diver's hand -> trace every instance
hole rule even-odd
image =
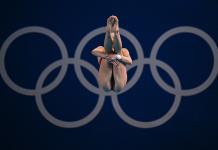
[[[108,62],[116,66],[120,65],[119,64],[119,61],[117,60],[121,60],[121,55],[117,54],[110,54],[105,57],[105,58],[107,61]]]
[[[105,58],[108,60],[120,60],[121,59],[121,55],[117,54],[110,54]]]

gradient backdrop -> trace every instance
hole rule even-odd
[[[131,126],[121,120],[112,107],[111,98],[107,97],[102,109],[96,118],[88,124],[79,128],[61,128],[50,123],[42,116],[37,107],[33,96],[27,96],[17,93],[9,88],[0,77],[0,116],[1,120],[0,127],[0,150],[7,150],[107,150],[199,150],[207,150],[218,149],[218,78],[206,90],[196,95],[182,97],[182,101],[175,115],[167,122],[158,127],[147,129],[142,129]],[[0,1],[0,46],[4,43],[8,36],[20,28],[28,26],[40,26],[48,28],[60,36],[67,48],[70,57],[74,57],[75,50],[82,38],[92,30],[106,25],[106,18],[111,15],[118,15],[120,26],[133,34],[139,41],[142,46],[145,57],[149,57],[153,45],[160,36],[168,30],[178,26],[194,26],[206,32],[218,43],[218,1],[214,0],[152,1],[105,1],[101,0],[79,1],[45,1],[41,0],[33,1],[23,0],[17,1]],[[161,47],[158,54],[158,58],[169,65],[177,74],[184,89],[196,87],[207,79],[213,66],[213,54],[207,43],[198,36],[191,34],[179,34],[167,40]],[[12,80],[19,85],[26,88],[34,88],[41,72],[51,63],[61,58],[60,52],[56,44],[49,38],[41,34],[28,34],[18,38],[10,45],[5,58],[6,69]],[[167,93],[154,80],[148,65],[145,66],[139,81],[129,90],[123,94],[119,95],[119,102],[124,111],[132,118],[143,121],[151,121],[161,117],[169,110],[174,100],[174,95]],[[70,65],[65,78],[58,87],[43,96],[43,102],[48,111],[57,118],[68,121],[77,120],[89,114],[97,103],[98,95],[92,93],[82,86],[75,74],[74,67]],[[82,53],[82,59],[92,64],[97,68],[99,67],[96,58],[90,54],[91,49],[103,44],[104,36],[103,34],[92,39],[85,47]],[[123,37],[123,46],[128,48],[133,59],[137,59],[134,47],[127,39]],[[83,68],[83,72],[88,81],[97,86],[96,78],[87,70]],[[170,77],[163,69],[158,69],[164,81],[174,86]],[[53,81],[61,68],[57,68],[46,79],[45,85]],[[128,74],[130,79],[136,69],[134,67]]]

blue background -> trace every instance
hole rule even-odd
[[[1,132],[0,149],[9,150],[36,150],[40,149],[59,150],[65,150],[69,149],[80,150],[91,149],[98,150],[113,149],[139,150],[143,149],[156,150],[162,149],[171,150],[205,150],[218,149],[218,92],[218,80],[216,79],[211,86],[204,91],[196,95],[183,98],[178,110],[174,116],[166,123],[156,128],[146,129],[135,128],[122,121],[115,112],[111,104],[111,98],[107,96],[103,109],[92,122],[82,127],[68,129],[58,127],[48,122],[40,113],[35,103],[34,97],[21,95],[11,90],[0,78],[0,104]],[[1,19],[0,30],[0,44],[2,45],[8,36],[18,29],[28,26],[42,26],[50,29],[59,35],[66,44],[70,58],[74,56],[76,47],[84,36],[91,31],[99,27],[105,26],[107,17],[111,15],[118,15],[120,26],[135,35],[143,47],[145,57],[149,57],[151,49],[156,40],[165,32],[173,27],[187,25],[199,28],[207,32],[218,44],[218,1],[214,0],[152,1],[102,1],[98,0],[86,1],[44,1],[40,0],[36,1],[21,0],[19,1],[0,1],[0,15]],[[157,57],[171,66],[179,76],[183,88],[193,88],[205,81],[210,73],[213,63],[213,54],[205,41],[195,35],[189,34],[179,34],[167,40],[162,46]],[[9,48],[6,57],[6,68],[10,77],[19,85],[28,88],[34,88],[40,73],[51,63],[61,58],[59,50],[54,42],[46,36],[39,34],[28,34],[15,40]],[[143,121],[149,121],[157,119],[167,112],[174,100],[174,96],[161,89],[152,77],[149,67],[145,65],[143,73],[138,82],[127,92],[119,96],[119,102],[126,113],[133,118]],[[94,107],[99,97],[83,87],[76,77],[73,66],[70,66],[64,79],[58,87],[51,92],[43,95],[44,103],[49,112],[56,117],[63,120],[77,120],[87,115]],[[82,59],[91,63],[97,68],[99,67],[96,58],[89,53],[92,49],[103,44],[104,34],[91,40],[83,50]],[[135,51],[130,42],[123,37],[123,46],[128,48],[133,59],[137,59]],[[83,72],[89,81],[97,86],[96,79],[84,68]],[[161,75],[166,82],[173,85],[170,78],[164,71],[160,69]],[[45,84],[49,84],[58,72],[57,68],[48,78]],[[128,74],[130,79],[136,69],[132,69]]]

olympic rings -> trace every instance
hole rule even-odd
[[[18,93],[28,96],[35,96],[36,104],[41,114],[51,123],[57,126],[65,128],[76,128],[87,124],[93,120],[100,112],[104,104],[105,96],[111,96],[112,104],[117,114],[123,121],[132,126],[139,128],[153,128],[161,125],[167,122],[176,112],[181,102],[182,96],[191,96],[199,93],[207,89],[213,82],[216,78],[218,71],[218,49],[214,40],[205,32],[197,28],[188,26],[175,27],[161,35],[154,45],[151,52],[150,58],[144,58],[143,50],[139,42],[136,37],[126,30],[120,28],[121,34],[129,40],[136,50],[137,56],[137,60],[134,60],[132,65],[127,68],[128,71],[137,66],[135,73],[126,86],[120,93],[110,92],[105,92],[100,88],[93,85],[86,79],[81,70],[81,66],[89,71],[97,78],[98,71],[94,66],[84,60],[81,60],[81,55],[84,48],[91,39],[105,32],[105,28],[103,27],[95,29],[84,36],[78,45],[75,52],[74,58],[69,58],[66,47],[64,43],[59,36],[52,31],[43,27],[33,26],[22,28],[13,33],[6,39],[1,48],[0,55],[0,74],[4,82],[13,90]],[[212,70],[207,80],[197,87],[190,89],[182,89],[180,80],[174,70],[167,64],[157,58],[158,51],[162,44],[170,37],[181,33],[190,33],[199,36],[206,41],[212,50],[214,61]],[[56,43],[60,50],[62,58],[50,64],[40,75],[36,84],[35,89],[28,89],[20,86],[13,82],[7,73],[5,66],[5,56],[10,45],[16,38],[29,33],[37,33],[45,35],[51,38]],[[144,65],[149,65],[153,77],[160,87],[169,93],[173,94],[175,97],[174,101],[169,111],[157,120],[146,122],[136,120],[127,115],[121,107],[119,103],[118,96],[132,88],[140,78],[143,71]],[[56,118],[49,113],[43,104],[42,95],[51,91],[61,83],[67,71],[68,65],[74,64],[75,73],[81,84],[89,91],[98,95],[99,97],[96,105],[92,111],[88,115],[81,119],[76,121],[64,121]],[[158,72],[157,67],[159,67],[166,71],[171,78],[174,84],[174,88],[163,81]],[[59,73],[52,83],[44,87],[43,86],[44,82],[49,74],[58,67],[62,67]]]

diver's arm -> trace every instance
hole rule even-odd
[[[129,57],[125,56],[123,56],[119,55],[121,56],[120,59],[117,59],[121,62],[122,62],[127,65],[131,65],[132,64],[132,60],[130,56]]]
[[[123,48],[122,51],[123,55],[119,55],[115,56],[118,58],[116,59],[123,63],[129,65],[133,64],[132,63],[132,60],[130,56],[129,51],[127,49]]]
[[[107,58],[108,55],[103,52],[95,51],[97,50],[92,50],[92,52],[91,53],[95,56],[103,58]]]
[[[111,57],[111,55],[108,55],[106,52],[105,54],[104,47],[100,46],[95,49],[90,52],[95,56],[105,59],[109,62],[114,64],[114,63],[118,64],[117,63],[116,61],[115,63],[116,59],[115,57]]]
[[[112,61],[120,62],[126,64],[127,65],[131,65],[132,64],[132,60],[129,54],[128,50],[123,48],[122,50],[122,54],[124,55],[114,54],[109,54],[106,59]]]

